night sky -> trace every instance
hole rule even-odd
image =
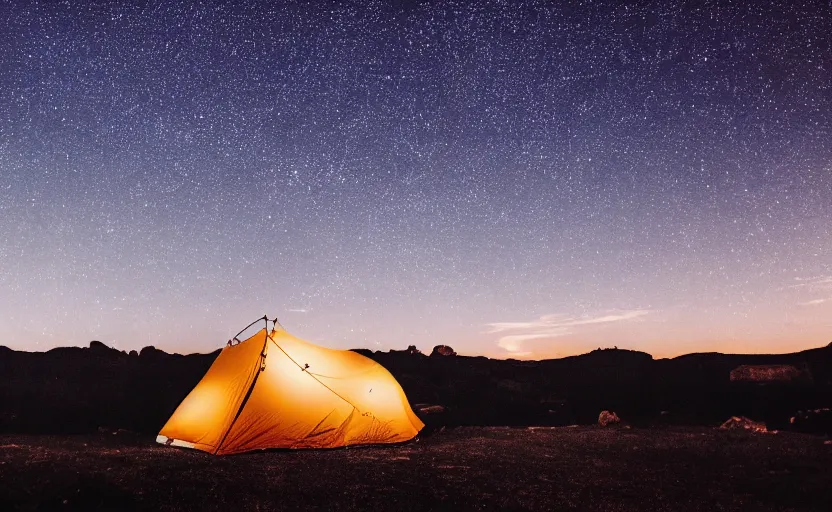
[[[462,354],[528,358],[558,357],[610,346],[643,350],[659,357],[699,351],[784,352],[824,345],[832,339],[832,10],[829,2],[515,2],[194,2],[0,2],[0,344],[27,351],[86,344],[94,338],[125,351],[151,345],[173,352],[213,351],[258,315],[277,316],[289,332],[335,348],[399,349],[449,344]]]

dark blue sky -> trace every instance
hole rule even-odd
[[[542,357],[580,352],[601,345],[629,346],[661,355],[700,350],[783,351],[819,344],[832,337],[832,9],[825,1],[768,3],[738,2],[406,2],[234,3],[211,2],[1,2],[0,15],[0,344],[35,350],[98,339],[128,350],[151,344],[170,350],[209,352],[256,316],[277,314],[292,333],[330,346],[388,348],[450,344],[464,353]]]

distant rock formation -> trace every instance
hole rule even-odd
[[[404,350],[389,349],[388,353],[393,354],[405,354],[417,356],[423,356],[424,354],[414,345],[410,345]],[[370,351],[363,349],[352,349],[352,351],[360,353],[363,355],[370,357],[374,354]]]
[[[90,347],[89,345],[90,350],[94,352],[99,351],[107,351],[111,350],[110,347],[109,347],[102,342],[95,340],[94,340],[90,342]]]
[[[438,345],[433,348],[431,355],[432,357],[439,356],[456,356],[457,354],[450,346],[444,345]]]
[[[768,365],[742,365],[734,369],[730,373],[730,381],[735,382],[776,383],[797,383],[812,382],[812,376],[810,371],[807,367],[799,368],[793,365],[785,364],[770,364]]]
[[[755,421],[746,417],[738,416],[733,416],[719,427],[720,429],[725,430],[743,429],[759,433],[765,433],[769,432],[765,424],[765,423]]]
[[[139,351],[139,356],[143,358],[160,358],[170,355],[165,352],[156,348],[153,346],[146,346]]]
[[[598,420],[598,424],[603,427],[620,423],[621,421],[620,417],[614,412],[605,410],[600,413]]]

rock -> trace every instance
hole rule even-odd
[[[450,346],[444,345],[438,345],[433,348],[431,355],[432,357],[441,356],[456,356],[457,354]]]
[[[720,429],[727,430],[742,429],[760,433],[767,433],[768,431],[766,426],[764,423],[755,421],[745,417],[733,416],[719,427]]]
[[[129,352],[129,356],[132,357],[138,357],[139,354],[138,353],[136,350],[132,350]]]
[[[422,352],[414,345],[409,345],[407,349],[407,352],[412,355],[422,355]]]
[[[89,349],[92,354],[110,355],[120,353],[115,349],[111,348],[102,342],[95,340],[90,342]]]
[[[619,424],[621,421],[618,415],[614,412],[605,410],[600,413],[598,420],[598,424],[604,427],[615,424]]]
[[[163,357],[167,355],[167,353],[158,349],[153,346],[146,346],[139,351],[139,356],[143,358],[152,358],[157,359]]]
[[[416,413],[420,415],[432,415],[445,413],[447,410],[444,406],[440,405],[420,404],[416,404],[413,408]]]
[[[806,367],[799,368],[793,365],[783,364],[774,364],[770,365],[741,365],[730,372],[730,381],[735,382],[772,383],[791,383],[812,382],[812,376],[810,370]]]

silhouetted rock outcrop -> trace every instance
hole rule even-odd
[[[89,349],[93,352],[108,352],[112,350],[112,349],[100,341],[95,340],[90,342]]]
[[[156,359],[163,358],[169,355],[165,352],[155,348],[154,346],[146,346],[139,351],[139,356],[143,358],[152,358]]]
[[[618,415],[614,412],[604,410],[600,414],[598,420],[598,424],[603,427],[615,424],[619,424],[621,421]]]
[[[444,345],[436,345],[433,349],[430,355],[432,356],[456,356],[457,354],[450,346]]]

